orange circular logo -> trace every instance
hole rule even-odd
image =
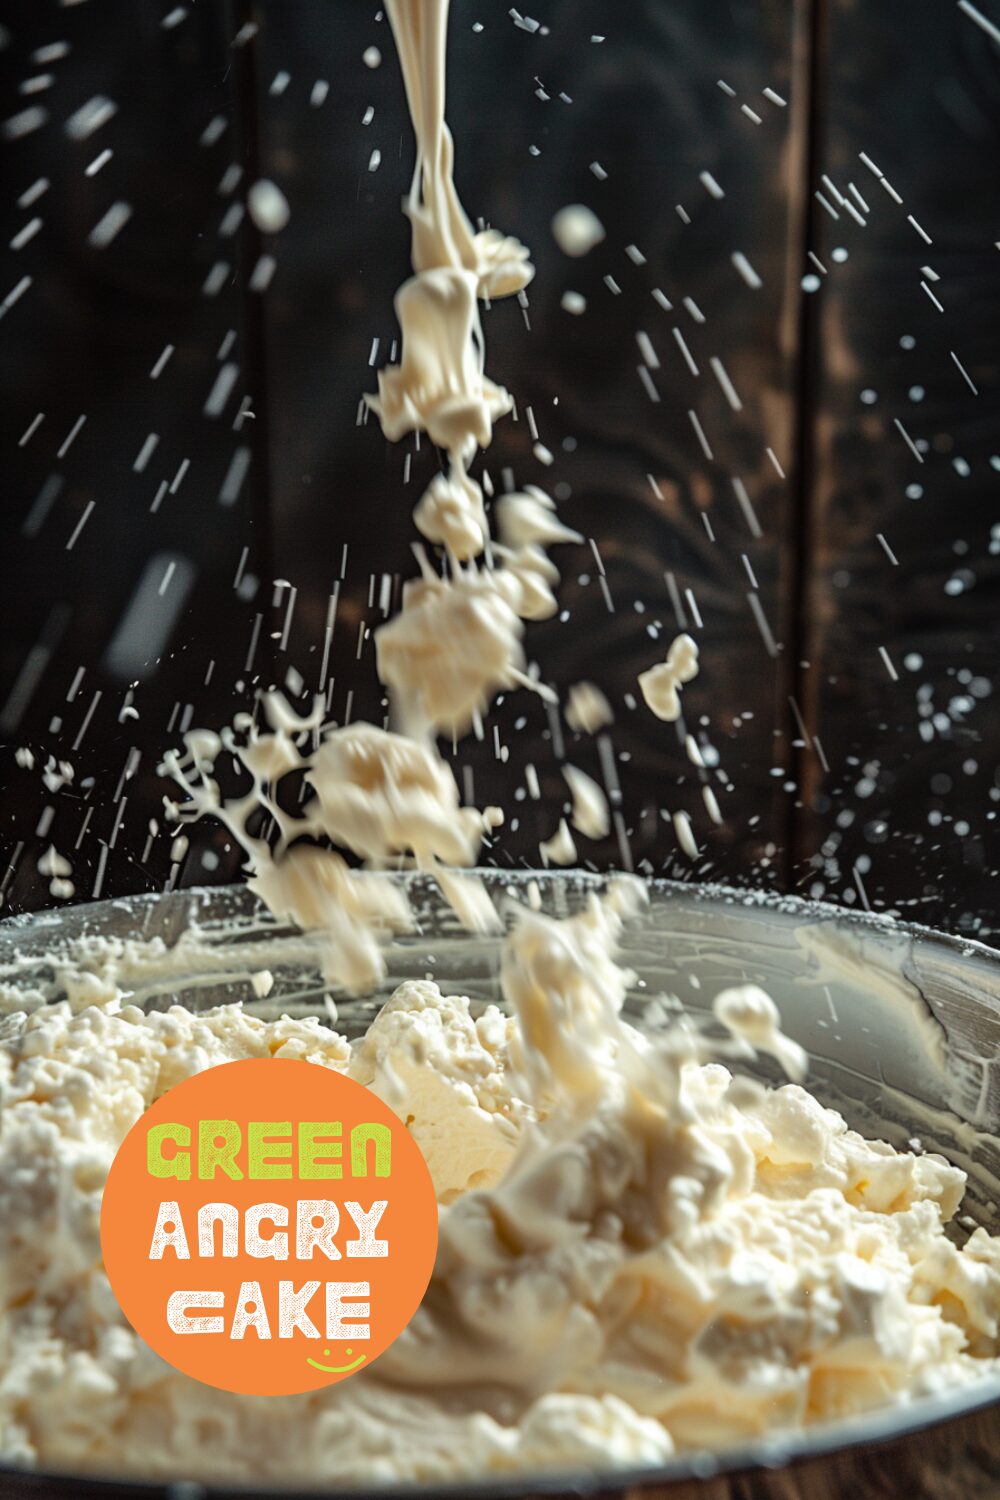
[[[111,1286],[128,1321],[149,1346],[176,1368],[209,1385],[239,1393],[281,1395],[310,1391],[346,1378],[371,1364],[398,1336],[418,1307],[431,1275],[437,1244],[437,1204],[427,1164],[402,1121],[367,1088],[328,1069],[298,1059],[242,1060],[207,1069],[170,1090],[145,1112],[123,1141],[110,1169],[101,1212],[101,1247]]]

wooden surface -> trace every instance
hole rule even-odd
[[[992,227],[1000,221],[996,174],[983,168],[1000,131],[1000,53],[959,9],[883,0],[878,4],[823,4],[818,35],[819,147],[823,168],[842,185],[852,179],[871,209],[864,231],[844,212],[836,223],[813,200],[814,246],[831,273],[820,294],[808,301],[810,362],[808,528],[803,570],[803,706],[832,766],[828,776],[809,750],[799,756],[805,808],[795,830],[795,854],[804,860],[830,839],[830,871],[815,871],[827,897],[849,889],[856,860],[871,860],[862,877],[867,890],[912,916],[970,933],[996,931],[997,784],[1000,552],[993,534],[1000,488],[1000,263]],[[897,205],[858,157],[864,151],[905,201]],[[894,426],[895,418],[927,448],[919,464]],[[954,350],[979,392],[974,396],[952,358]],[[900,678],[895,683],[878,651],[884,645]],[[880,532],[899,561],[894,567],[876,538]],[[934,242],[929,246],[907,219],[911,213]],[[938,311],[920,283],[925,280],[945,310]],[[850,257],[838,266],[831,257],[838,247]],[[935,283],[921,273],[927,265],[941,278]]]

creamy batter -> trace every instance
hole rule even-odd
[[[406,982],[355,1044],[316,1019],[263,1021],[232,1005],[199,1016],[180,1008],[147,1014],[96,981],[69,1001],[0,1022],[4,1122],[0,1150],[0,1449],[27,1464],[217,1478],[368,1483],[652,1463],[684,1448],[716,1447],[790,1425],[811,1424],[960,1384],[999,1370],[1000,1242],[977,1229],[959,1250],[944,1233],[961,1200],[965,1174],[936,1156],[901,1153],[858,1135],[796,1083],[765,1090],[708,1057],[704,1040],[688,1022],[639,1033],[619,1014],[629,977],[613,960],[614,937],[640,892],[625,883],[563,922],[523,909],[505,951],[501,983],[510,1014],[441,994],[432,982]],[[372,1368],[322,1392],[290,1398],[244,1398],[203,1386],[162,1363],[123,1322],[100,1263],[98,1220],[102,1184],[117,1146],[146,1106],[191,1073],[237,1057],[298,1057],[354,1076],[407,1118],[431,1168],[441,1208],[439,1256],[431,1286],[413,1323]],[[714,1012],[732,1039],[715,1050],[730,1063],[754,1048],[773,1053],[797,1080],[805,1070],[802,1051],[781,1035],[773,1005],[760,990],[744,986],[717,997]]]

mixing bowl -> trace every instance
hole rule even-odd
[[[736,982],[760,983],[778,1003],[785,1029],[812,1057],[809,1087],[822,1101],[839,1109],[854,1127],[902,1146],[913,1137],[967,1169],[971,1178],[956,1235],[979,1223],[1000,1230],[1000,952],[883,917],[716,887],[650,882],[650,906],[624,936],[624,958],[637,975],[627,1008],[638,1019],[650,997],[668,994],[693,1012],[706,1012],[716,992]],[[785,1434],[721,1453],[688,1453],[653,1471],[545,1475],[501,1482],[353,1493],[452,1497],[617,1496],[640,1500],[828,1500],[849,1495],[917,1500],[983,1500],[1000,1494],[1000,1377],[833,1425]],[[0,922],[0,985],[6,1004],[58,1000],[73,969],[125,972],[134,1003],[161,1010],[177,1002],[195,1010],[240,999],[259,1015],[325,1013],[314,940],[275,923],[243,887],[126,898]],[[499,941],[463,933],[424,877],[400,874],[416,912],[418,931],[387,948],[388,976],[378,995],[340,1003],[340,1029],[357,1035],[398,981],[432,974],[443,990],[498,1001]],[[94,1500],[222,1500],[223,1496],[279,1497],[274,1489],[204,1485],[180,1475],[170,1484],[27,1472],[0,1465],[0,1496]],[[506,894],[524,901],[528,879],[537,880],[545,911],[570,914],[602,881],[575,872],[505,875],[495,871],[483,874],[501,909]],[[247,978],[265,966],[275,978],[267,999],[255,999]],[[763,1062],[750,1069],[771,1082],[780,1076]]]

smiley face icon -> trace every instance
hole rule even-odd
[[[362,1354],[351,1362],[341,1366],[333,1366],[320,1363],[309,1357],[306,1362],[311,1367],[324,1373],[339,1374],[351,1373],[365,1362],[366,1355]],[[353,1353],[352,1348],[346,1348],[345,1355],[349,1360]],[[324,1357],[328,1358],[332,1351],[328,1348],[324,1348],[323,1353]]]

